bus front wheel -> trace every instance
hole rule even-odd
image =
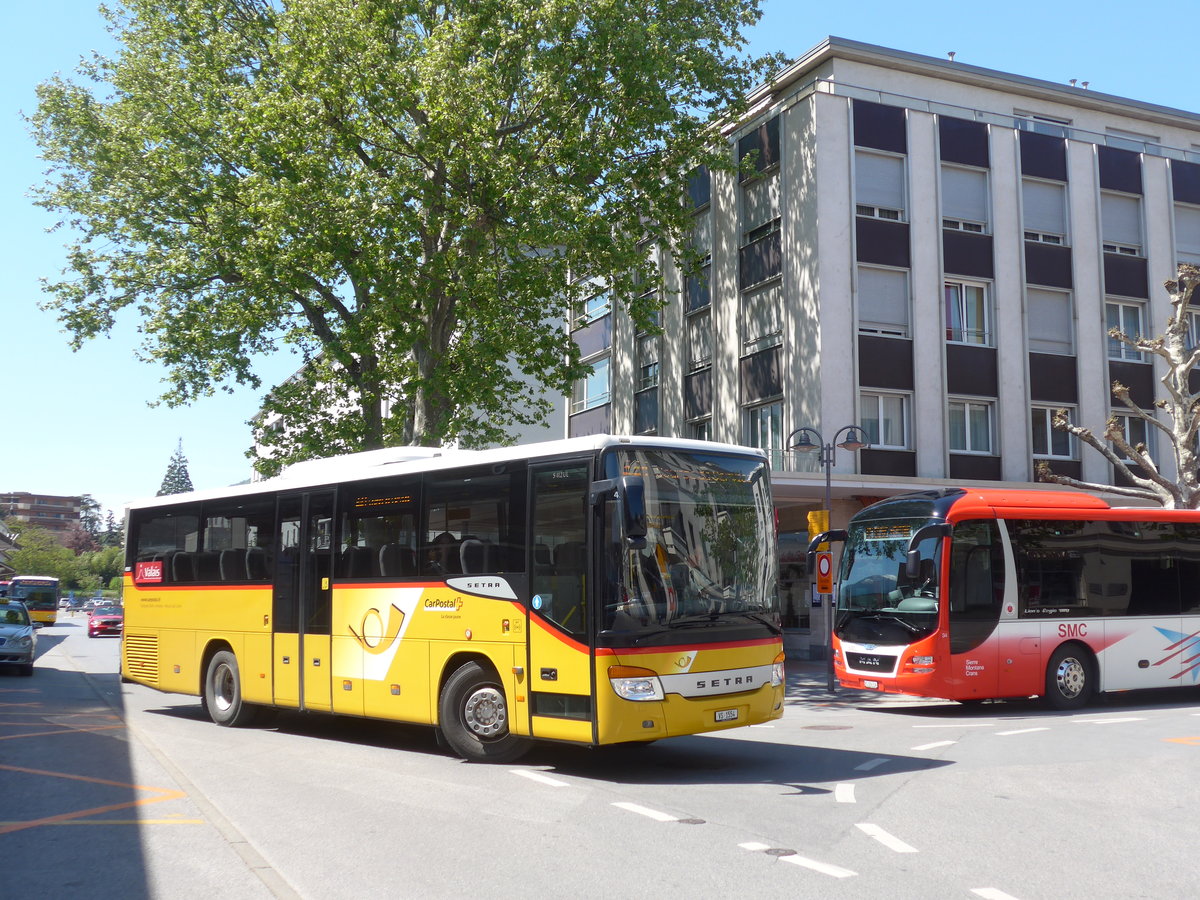
[[[234,654],[229,651],[219,651],[211,658],[206,673],[203,695],[203,703],[212,721],[219,725],[231,727],[242,727],[250,725],[256,716],[257,708],[242,699],[239,668]]]
[[[1078,709],[1087,704],[1095,690],[1094,671],[1089,653],[1080,646],[1068,644],[1058,648],[1047,665],[1045,698],[1052,707],[1062,710]]]
[[[528,750],[529,741],[509,732],[509,709],[502,685],[493,670],[472,660],[458,668],[445,683],[439,699],[439,723],[444,740],[456,754],[469,761],[502,763],[513,761]]]

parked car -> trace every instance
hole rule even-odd
[[[37,634],[24,604],[17,600],[5,599],[0,601],[0,665],[11,665],[17,667],[19,674],[26,676],[32,675],[36,650]]]
[[[105,634],[119,636],[123,633],[123,609],[116,606],[109,605],[93,607],[90,611],[88,621],[88,637],[93,638]]]

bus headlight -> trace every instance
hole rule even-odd
[[[610,666],[608,670],[611,685],[615,693],[624,699],[634,701],[664,700],[664,693],[661,682],[654,671],[646,668],[626,666]]]
[[[777,686],[782,685],[785,681],[785,655],[782,651],[776,657],[773,662],[772,667],[771,682],[772,686]]]
[[[934,662],[934,656],[915,656],[911,658],[911,664],[915,666],[932,666]]]

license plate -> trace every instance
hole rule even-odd
[[[737,720],[738,716],[738,710],[736,709],[729,709],[716,711],[714,717],[717,722]]]
[[[864,680],[863,684],[865,688],[874,689],[878,689],[879,685],[879,682],[874,680]]]

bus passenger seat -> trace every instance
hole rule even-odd
[[[376,575],[374,563],[376,555],[371,548],[364,546],[350,546],[343,551],[341,561],[341,574],[348,578],[362,578]]]
[[[387,577],[410,576],[416,574],[416,564],[415,553],[411,548],[398,543],[388,543],[381,547],[379,553],[380,573]]]
[[[460,554],[461,569],[463,574],[477,574],[494,571],[496,567],[493,557],[493,546],[488,542],[478,539],[471,538],[463,540],[459,548]]]
[[[245,578],[246,570],[245,560],[246,550],[234,548],[220,551],[219,562],[220,577],[223,582],[236,582],[241,581]]]
[[[269,561],[266,549],[259,547],[247,548],[245,561],[246,565],[246,576],[248,581],[257,582],[268,581],[270,576]]]
[[[178,551],[171,558],[171,581],[179,583],[186,583],[196,581],[196,576],[194,561],[194,554],[184,551]]]

